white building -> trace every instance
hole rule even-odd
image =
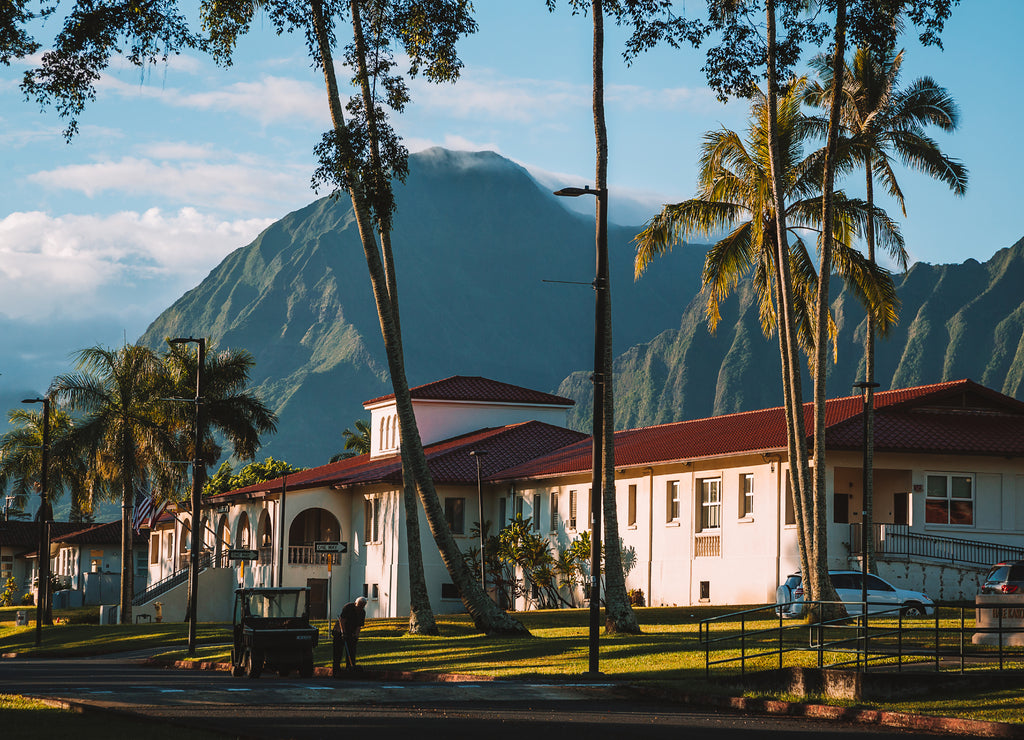
[[[796,533],[787,486],[788,473],[784,413],[778,408],[617,432],[615,437],[619,524],[628,566],[627,588],[641,590],[648,605],[747,604],[773,601],[777,585],[798,568]],[[874,519],[880,574],[903,585],[926,589],[937,599],[972,598],[985,564],[1024,551],[1024,403],[965,380],[875,394]],[[314,615],[326,615],[357,595],[366,595],[369,616],[403,616],[408,613],[407,556],[394,398],[387,395],[364,404],[371,415],[371,453],[215,497],[204,512],[204,542],[216,560],[230,547],[258,549],[258,561],[210,569],[231,574],[215,588],[226,597],[232,584],[305,585],[312,587]],[[591,440],[563,427],[570,400],[481,378],[455,377],[412,389],[414,408],[437,490],[456,538],[475,549],[474,525],[479,519],[475,450],[480,450],[484,520],[504,524],[519,512],[557,548],[589,527]],[[826,436],[830,565],[845,568],[858,563],[862,491],[862,401],[859,396],[829,401]],[[159,521],[150,542],[150,582],[174,577],[187,550],[187,515]],[[420,512],[426,579],[434,610],[441,613],[463,609]],[[335,565],[313,550],[317,541],[345,541],[349,550]],[[202,600],[219,601],[203,587]]]

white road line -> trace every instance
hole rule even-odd
[[[184,693],[184,690],[180,689],[159,689],[157,690],[161,693]]]

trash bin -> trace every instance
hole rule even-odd
[[[19,610],[16,614],[16,626],[27,626],[27,618],[25,610]]]

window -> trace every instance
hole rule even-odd
[[[753,515],[754,511],[754,475],[749,473],[740,475],[739,518],[749,517]]]
[[[637,486],[634,484],[630,484],[628,488],[627,519],[627,526],[634,527],[636,526],[636,520]]]
[[[577,516],[578,494],[577,490],[569,490],[569,517],[567,525],[567,528],[571,530],[576,530],[577,526]]]
[[[524,515],[524,498],[521,496],[516,496],[514,500],[514,517],[517,519],[522,519]]]
[[[441,599],[454,599],[456,600],[460,599],[459,591],[453,583],[441,583]]]
[[[559,519],[558,504],[559,496],[557,492],[552,492],[551,495],[550,522],[550,532],[558,532]]]
[[[964,525],[973,525],[974,484],[973,475],[955,474],[927,474],[925,517],[926,523],[933,524]]]
[[[379,542],[380,499],[375,497],[368,497],[364,499],[364,542],[368,543]]]
[[[364,582],[363,587],[363,597],[368,599],[375,600],[379,599],[379,584],[375,583],[369,584]]]
[[[850,522],[850,503],[851,495],[842,493],[835,493],[833,496],[833,519],[834,523],[841,523],[846,524]]]
[[[678,521],[680,517],[679,481],[668,481],[666,491],[666,522]]]
[[[701,488],[700,532],[706,529],[719,529],[721,525],[721,478],[700,480]]]
[[[447,522],[452,534],[457,535],[465,535],[465,498],[457,497],[445,498],[445,514]]]
[[[151,533],[150,550],[150,564],[156,564],[159,562],[159,552],[160,538],[158,533]]]
[[[146,582],[148,574],[148,567],[146,553],[143,551],[137,551],[135,561],[135,577],[137,584],[142,583],[135,587],[141,591],[141,585]],[[67,563],[67,573],[71,574],[71,561]],[[70,551],[67,553],[70,555]]]
[[[796,525],[796,520],[794,496],[790,478],[788,470],[786,476],[785,501],[785,517],[784,521],[785,525]]]
[[[532,518],[534,531],[539,532],[541,531],[541,494],[535,493],[532,498]]]
[[[501,497],[499,500],[499,524],[498,528],[503,529],[507,521],[507,498]]]

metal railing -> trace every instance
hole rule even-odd
[[[876,554],[923,557],[963,564],[986,566],[1005,560],[1024,559],[1024,547],[991,543],[915,532],[910,531],[909,525],[881,523],[873,523],[872,527]],[[850,533],[851,553],[860,554],[863,550],[861,523],[852,523]]]
[[[784,608],[796,606],[834,606],[841,602],[794,602],[767,605],[703,620],[699,624],[699,640],[705,652],[705,673],[709,679],[714,666],[733,666],[742,676],[750,669],[763,670],[793,666],[825,668],[851,668],[864,673],[870,669],[901,672],[905,669],[965,672],[974,669],[1024,672],[1024,629],[1018,614],[1020,606],[995,604],[936,603],[933,614],[922,618],[904,617],[900,608],[869,601],[867,613],[810,622],[783,617]],[[995,610],[989,619],[980,619],[983,610]]]
[[[186,559],[185,565],[166,577],[150,585],[142,591],[134,594],[132,601],[132,606],[139,606],[169,591],[175,587],[187,581],[188,575],[188,563]],[[203,552],[200,556],[200,571],[213,567],[225,567],[227,563],[226,553],[222,553],[215,563],[211,552]]]

